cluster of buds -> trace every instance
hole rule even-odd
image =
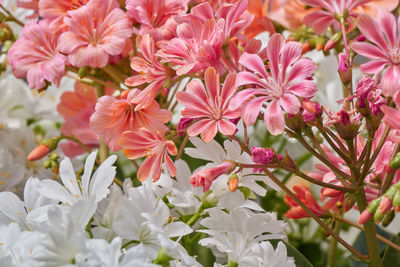
[[[54,172],[52,173],[58,174],[59,172],[59,155],[56,153],[54,153],[49,156],[49,157],[44,163],[43,165],[45,169],[50,169]]]
[[[35,148],[28,156],[27,159],[30,161],[35,161],[40,159],[44,157],[52,151],[56,149],[59,142],[62,138],[61,136],[59,137],[54,137],[43,140],[40,145]]]

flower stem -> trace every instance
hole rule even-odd
[[[337,249],[337,241],[335,238],[331,237],[329,246],[328,253],[327,266],[330,267],[334,267],[335,265]],[[335,226],[334,231],[335,233],[339,234],[341,227],[341,222],[336,220],[335,222]]]
[[[366,238],[367,244],[368,253],[370,261],[370,265],[368,266],[375,267],[381,267],[382,265],[380,257],[380,251],[379,251],[377,239],[375,225],[373,221],[374,220],[369,220],[368,222],[364,224],[364,230]],[[360,213],[365,210],[367,206],[367,202],[365,194],[363,187],[361,187],[359,193],[354,197],[356,197],[356,201],[359,208]]]
[[[204,208],[203,205],[199,205],[201,206],[199,207],[197,212],[189,219],[190,220],[185,223],[189,226],[190,226],[196,222],[200,216]]]

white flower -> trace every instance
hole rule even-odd
[[[201,204],[201,200],[203,196],[203,190],[199,187],[193,187],[189,179],[191,175],[190,169],[186,162],[182,160],[179,160],[175,162],[177,169],[176,179],[169,178],[172,182],[171,194],[167,195],[168,200],[173,206],[174,204],[174,209],[183,215],[188,215],[195,214]]]
[[[185,153],[192,157],[201,159],[212,162],[203,167],[212,167],[222,163],[224,160],[230,160],[246,164],[255,164],[247,153],[242,153],[240,146],[236,141],[224,140],[224,148],[214,140],[206,143],[197,137],[191,137],[190,141],[194,144],[196,148],[185,148]],[[262,181],[272,188],[278,191],[280,190],[267,176],[254,174],[250,168],[247,168],[237,173],[239,180],[239,186],[243,186],[247,187],[260,196],[264,196],[266,192],[266,189],[258,184],[257,181]],[[229,176],[225,176],[226,182],[227,182]],[[225,192],[228,188],[227,183],[226,183]]]
[[[39,179],[35,178],[30,178],[27,182],[24,189],[24,201],[21,201],[18,196],[13,193],[9,192],[0,192],[0,213],[4,224],[15,222],[23,229],[27,230],[31,230],[30,221],[34,220],[37,215],[42,216],[44,211],[39,208],[51,204],[55,202],[40,195],[38,191],[38,184],[40,183]],[[28,214],[33,212],[30,217]],[[39,209],[41,211],[34,212]]]
[[[4,147],[0,144],[0,191],[18,191],[18,186],[24,183],[24,166],[14,161],[14,159],[10,152]]]
[[[283,242],[279,242],[275,251],[270,242],[266,241],[254,245],[251,250],[252,255],[246,256],[239,260],[239,267],[295,267],[294,259],[290,257],[287,257],[287,251],[286,247]]]
[[[108,188],[112,183],[116,173],[116,168],[112,166],[116,159],[115,154],[106,159],[98,168],[95,172],[91,178],[91,176],[96,157],[97,151],[90,153],[85,163],[84,173],[81,178],[82,183],[78,183],[74,169],[69,158],[63,159],[60,164],[60,177],[64,186],[53,180],[43,180],[39,189],[40,193],[48,198],[57,200],[68,205],[72,205],[81,199],[92,200],[97,203],[106,197],[109,192]]]
[[[249,254],[253,245],[261,241],[272,239],[280,239],[285,238],[284,230],[285,224],[283,221],[278,221],[275,214],[264,212],[266,213],[253,213],[244,208],[233,209],[228,213],[219,208],[213,208],[208,210],[210,217],[204,219],[199,223],[208,229],[206,230],[198,230],[198,232],[206,233],[210,236],[199,241],[200,245],[211,247],[216,247],[219,252],[226,253],[230,261],[235,262],[239,262],[239,259]]]

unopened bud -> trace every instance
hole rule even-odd
[[[237,190],[238,186],[238,178],[237,174],[234,174],[230,176],[228,182],[228,187],[231,192],[235,192]]]
[[[361,214],[358,221],[360,223],[358,224],[363,224],[367,222],[371,217],[372,219],[373,214],[374,214],[378,207],[380,202],[380,198],[379,198],[372,200],[367,207]]]
[[[394,196],[392,205],[393,205],[397,213],[398,209],[399,211],[400,205],[400,191],[398,190],[397,190]]]
[[[315,47],[317,51],[320,51],[324,49],[324,45],[320,43],[316,43]]]
[[[28,156],[27,158],[29,161],[33,161],[38,160],[44,157],[51,151],[48,146],[44,144],[41,144],[33,150]]]
[[[386,227],[387,226],[391,223],[394,218],[394,210],[391,211],[387,213],[382,221],[382,226]]]
[[[355,204],[355,200],[354,196],[350,195],[346,197],[345,196],[345,200],[344,211],[346,212],[350,210],[354,205]]]
[[[392,208],[392,200],[385,196],[383,196],[381,201],[380,204],[379,209],[380,213],[384,214]]]
[[[328,40],[324,47],[324,52],[326,52],[335,47],[336,46],[336,42],[332,40]]]
[[[176,131],[179,136],[183,136],[185,133],[187,129],[193,121],[195,119],[187,118],[181,118],[179,121],[177,126]]]
[[[396,170],[400,168],[400,151],[399,154],[398,152],[390,163],[391,168],[394,170]]]
[[[49,159],[45,161],[43,165],[44,168],[47,169],[51,167],[51,160]]]
[[[311,45],[307,42],[303,43],[302,44],[302,54],[304,54],[311,50]]]
[[[374,220],[376,223],[380,223],[384,217],[384,214],[381,213],[379,209],[378,208],[375,212],[374,216]]]

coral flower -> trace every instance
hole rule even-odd
[[[140,28],[138,33],[141,35],[148,33],[157,41],[167,36],[171,36],[171,32],[167,29],[169,24],[174,16],[180,16],[185,14],[188,6],[188,0],[126,0],[126,7],[128,16],[132,18],[138,23],[140,23]]]
[[[36,11],[38,10],[39,0],[17,0],[17,6],[22,8],[29,9]]]
[[[225,161],[223,162],[217,166],[210,168],[205,168],[195,172],[190,178],[190,182],[194,187],[198,187],[203,186],[203,190],[204,192],[208,191],[208,190],[212,184],[213,181],[223,174],[228,174],[232,172],[236,166],[232,161]]]
[[[76,10],[68,11],[69,17],[64,17],[64,22],[68,27],[68,31],[63,33],[60,37],[60,42],[59,47],[62,52],[68,54],[68,58],[71,64],[78,67],[90,66],[100,68],[106,66],[109,61],[110,56],[118,55],[122,53],[127,39],[131,37],[132,31],[129,18],[119,7],[117,0],[90,0],[87,4]]]
[[[157,102],[153,100],[151,104],[144,108],[137,105],[139,103],[137,98],[140,94],[141,91],[137,89],[132,89],[126,96],[126,98],[118,99],[111,96],[104,96],[98,99],[95,110],[95,112],[91,118],[91,126],[93,130],[102,136],[105,142],[113,151],[117,151],[121,148],[118,144],[118,141],[123,132],[127,131],[136,130],[142,127],[158,131],[162,133],[166,132],[169,129],[163,124],[170,120],[172,116],[170,111],[166,110],[160,108]]]
[[[383,95],[392,96],[400,89],[400,46],[399,42],[400,34],[399,32],[400,18],[396,19],[389,11],[381,9],[377,13],[376,21],[369,16],[363,14],[358,17],[357,24],[359,29],[364,36],[374,44],[363,42],[354,42],[351,46],[352,49],[358,53],[371,59],[372,60],[359,66],[363,72],[369,74],[374,74],[384,70],[382,77],[382,85]]]
[[[8,58],[14,75],[18,78],[27,78],[28,82],[30,88],[35,89],[43,88],[46,84],[46,81],[53,82],[58,86],[61,79],[64,75],[65,71],[65,61],[66,59],[57,49],[59,33],[48,20],[42,20],[38,23],[32,21],[26,25],[23,29],[21,37],[17,40],[8,52]]]
[[[294,194],[312,211],[319,216],[325,213],[321,206],[317,203],[310,189],[306,185],[302,184],[298,184],[293,187]],[[309,217],[308,213],[301,207],[289,196],[285,194],[284,202],[291,208],[285,213],[285,217],[295,219]]]
[[[176,168],[172,160],[169,155],[177,155],[177,149],[174,143],[170,140],[165,140],[159,132],[154,133],[145,128],[141,128],[138,130],[125,132],[120,139],[119,145],[123,148],[123,152],[128,159],[135,159],[143,157],[146,157],[138,170],[137,177],[139,181],[145,181],[151,174],[154,181],[160,179],[162,162],[165,161],[167,169],[173,178],[176,174]]]
[[[237,81],[237,86],[248,84],[253,84],[261,88],[256,88],[246,89],[238,93],[232,98],[230,107],[234,109],[245,102],[245,106],[242,110],[242,118],[246,125],[254,125],[262,105],[267,105],[264,115],[264,120],[267,127],[271,134],[276,135],[283,132],[285,125],[283,110],[291,114],[295,114],[299,112],[301,103],[298,97],[307,98],[313,97],[317,89],[314,81],[309,79],[317,67],[310,59],[300,58],[302,51],[301,44],[296,42],[285,42],[284,38],[279,34],[273,34],[267,47],[267,52],[270,65],[270,72],[267,72],[262,60],[258,55],[245,53],[240,58],[239,63],[241,64],[252,72],[243,71],[238,74]]]
[[[336,21],[336,16],[342,17],[343,15],[356,17],[357,13],[353,10],[362,5],[372,1],[373,0],[328,0],[324,1],[316,0],[302,0],[303,3],[310,6],[323,8],[325,10],[318,10],[309,14],[304,17],[304,22],[308,27],[312,27],[315,33],[319,34],[323,33],[326,29]]]
[[[187,86],[187,92],[178,92],[176,97],[179,102],[185,106],[185,108],[182,112],[183,117],[193,119],[199,119],[187,129],[188,136],[194,136],[200,133],[202,138],[205,142],[211,141],[215,136],[218,130],[225,135],[229,136],[235,134],[236,126],[228,120],[240,117],[240,109],[229,110],[230,99],[236,90],[235,82],[236,78],[236,74],[230,74],[228,75],[222,88],[220,86],[220,79],[214,68],[211,67],[206,70],[204,77],[205,77],[206,89],[200,80],[192,80]]]
[[[95,88],[80,82],[76,82],[75,87],[73,92],[65,92],[61,95],[60,102],[57,107],[59,114],[63,116],[65,122],[61,128],[61,133],[68,136],[74,136],[84,144],[90,148],[94,148],[98,147],[99,136],[91,129],[89,124],[90,118],[94,112],[97,100]],[[73,157],[85,153],[85,150],[73,141],[68,141],[59,145],[66,156]],[[115,90],[106,87],[105,94],[110,95]]]
[[[125,84],[129,86],[135,86],[140,85],[144,83],[150,84],[142,91],[141,96],[143,99],[141,100],[139,105],[145,107],[152,102],[155,96],[164,83],[169,77],[167,68],[160,63],[159,63],[155,54],[155,46],[154,41],[150,35],[146,33],[140,41],[140,45],[139,46],[142,53],[141,57],[133,57],[131,60],[131,67],[134,71],[138,72],[138,74],[128,78],[125,80]]]

